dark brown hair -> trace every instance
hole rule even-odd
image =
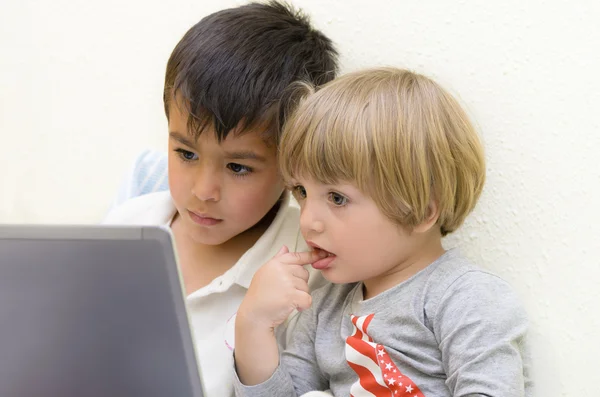
[[[256,126],[266,126],[266,138],[277,141],[285,114],[279,110],[279,103],[289,85],[297,81],[306,81],[318,86],[328,82],[335,77],[337,70],[337,52],[331,40],[319,31],[312,28],[308,17],[290,6],[276,1],[265,3],[253,3],[217,12],[204,18],[190,29],[175,47],[168,61],[164,89],[164,104],[167,117],[170,102],[175,98],[185,106],[189,114],[188,124],[190,132],[197,136],[207,127],[213,127],[218,141],[225,139],[229,132],[239,127],[241,131]]]

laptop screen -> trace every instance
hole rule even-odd
[[[40,396],[54,397],[107,396],[180,396],[201,397],[198,374],[174,257],[170,245],[155,239],[130,239],[86,238],[84,230],[78,238],[0,238],[0,397]]]

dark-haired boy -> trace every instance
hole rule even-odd
[[[308,252],[299,230],[299,210],[290,203],[277,167],[277,147],[281,124],[286,120],[278,105],[287,87],[295,81],[304,80],[320,85],[334,78],[337,68],[337,53],[330,40],[320,32],[312,28],[306,16],[279,2],[250,4],[217,12],[206,17],[188,31],[177,45],[168,61],[164,91],[164,102],[169,128],[168,177],[169,191],[151,193],[128,200],[111,212],[104,222],[109,224],[168,225],[173,231],[187,297],[187,302],[198,357],[203,366],[203,382],[208,397],[233,395],[231,376],[234,316],[256,270],[284,245],[296,252],[299,265],[316,261],[315,252]],[[144,180],[152,180],[152,173],[162,172],[160,167],[146,171]],[[315,286],[321,280],[313,278],[310,285]],[[285,343],[283,331],[279,339]]]

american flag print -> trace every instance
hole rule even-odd
[[[375,343],[368,333],[368,328],[375,314],[358,317],[351,314],[351,319],[354,329],[352,335],[346,338],[345,351],[347,363],[358,374],[358,379],[350,388],[351,397],[425,397],[417,386],[396,367],[383,345]]]

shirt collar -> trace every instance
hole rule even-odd
[[[284,244],[292,251],[296,249],[299,230],[299,209],[295,207],[290,206],[290,194],[286,191],[281,202],[280,207],[274,219],[268,228],[252,247],[247,251],[242,256],[231,270],[233,271],[233,282],[247,289],[256,271],[279,251]]]

